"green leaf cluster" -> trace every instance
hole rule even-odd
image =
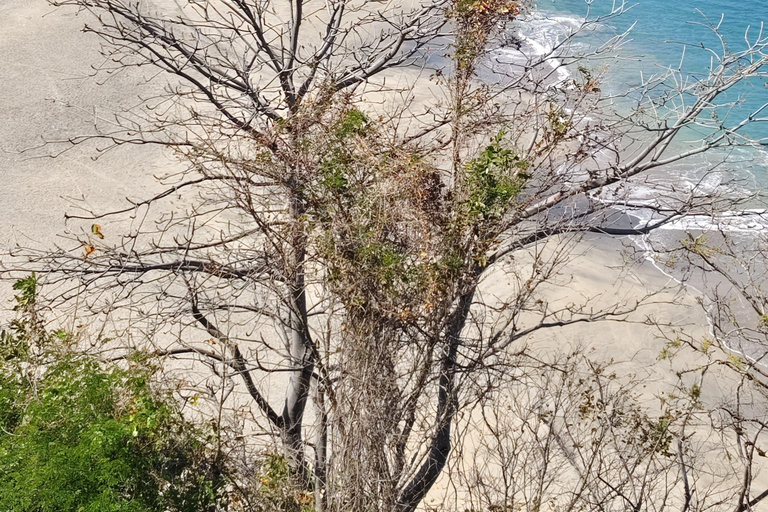
[[[70,352],[61,353],[41,364],[27,356],[38,350],[30,336],[29,319],[23,317],[1,335],[3,359],[0,363],[0,510],[11,512],[129,512],[203,511],[214,509],[221,482],[203,432],[188,424],[170,399],[156,394],[150,387],[151,369],[133,365],[131,369],[103,368],[94,358]],[[35,303],[36,281],[24,280],[16,289],[21,292],[16,301],[25,307]],[[48,333],[49,343],[61,338],[56,333]]]
[[[44,377],[31,386],[28,380],[4,373],[0,379],[0,510],[13,511],[133,512],[177,510],[190,511],[207,510],[215,501],[215,481],[198,472],[205,448],[183,425],[183,421],[171,407],[151,395],[144,380],[118,370],[104,371],[92,360],[72,358],[60,362],[47,369]]]
[[[352,152],[350,137],[365,135],[370,122],[369,118],[361,110],[353,109],[344,114],[334,127],[332,139],[329,144],[320,165],[320,185],[331,193],[336,194],[343,194],[348,190],[349,176],[353,162]]]
[[[530,176],[526,173],[529,163],[525,160],[520,158],[516,152],[502,145],[503,132],[498,134],[479,156],[467,163],[465,179],[468,191],[466,205],[468,220],[473,221],[495,218],[503,214],[511,200],[519,194],[524,184]]]

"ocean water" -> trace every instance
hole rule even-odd
[[[678,67],[693,80],[707,73],[713,64],[713,54],[701,47],[706,46],[721,52],[722,43],[712,29],[715,25],[730,51],[737,52],[747,48],[747,40],[768,39],[768,0],[629,0],[626,13],[609,20],[599,29],[578,39],[588,46],[596,46],[611,36],[631,29],[630,36],[621,51],[622,61],[609,63],[602,69],[600,62],[592,66],[606,73],[605,87],[607,92],[621,92],[638,83],[641,77],[661,72],[668,67]],[[541,0],[537,4],[538,11],[566,19],[581,20],[606,15],[617,2],[609,0]],[[722,118],[736,122],[768,102],[767,79],[752,79],[724,96],[727,101],[739,100],[740,104],[730,112],[720,111]],[[749,133],[752,137],[768,139],[768,122],[753,126]]]
[[[722,44],[711,28],[715,25],[730,51],[735,52],[747,48],[746,40],[768,39],[768,0],[635,0],[626,4],[627,11],[573,37],[571,51],[579,52],[597,48],[616,35],[631,30],[620,51],[608,57],[583,63],[595,74],[602,75],[601,89],[605,95],[617,94],[639,85],[643,79],[672,67],[679,68],[684,76],[693,81],[708,73],[713,65],[712,54],[702,46],[716,48]],[[764,149],[738,149],[726,152],[711,151],[707,154],[668,166],[657,177],[681,189],[696,189],[698,193],[718,192],[743,196],[751,191],[768,189],[768,151]],[[547,55],[553,47],[580,28],[586,18],[593,19],[607,14],[621,1],[607,0],[539,0],[531,13],[517,23],[512,29],[521,47],[501,49],[510,53],[509,62],[514,63],[514,53]],[[768,102],[768,78],[755,78],[740,84],[719,101],[737,101],[737,105],[719,113],[720,120],[732,126]],[[768,232],[768,216],[756,219],[742,216],[739,212],[729,212],[712,222],[738,233]],[[562,82],[580,71],[564,66],[558,59],[550,59],[549,64],[554,70],[553,77]],[[632,202],[652,202],[657,193],[640,185],[632,191]],[[751,124],[748,135],[768,143],[768,122]],[[682,136],[675,149],[684,150],[689,142]],[[691,230],[702,228],[703,219],[692,220]],[[669,230],[678,231],[685,228],[685,224],[677,223],[669,226]],[[745,208],[763,208],[761,204],[748,204]],[[637,216],[641,219],[648,212],[638,211]],[[623,100],[618,100],[617,108],[621,110]],[[768,120],[768,108],[762,115]]]

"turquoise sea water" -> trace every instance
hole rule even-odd
[[[662,71],[662,68],[679,66],[685,48],[685,58],[682,62],[682,71],[695,78],[708,70],[711,65],[712,54],[702,49],[702,44],[717,49],[721,44],[709,28],[709,24],[719,25],[719,31],[731,51],[739,51],[746,48],[745,36],[753,41],[760,35],[761,23],[766,23],[763,38],[768,37],[768,0],[635,0],[627,2],[627,12],[606,22],[604,28],[581,39],[587,44],[594,45],[614,34],[623,32],[633,26],[628,42],[621,52],[623,61],[607,66],[605,86],[609,92],[618,92],[638,83],[642,72],[645,76]],[[589,5],[583,0],[540,0],[537,5],[538,10],[566,17],[583,18],[607,14],[617,2],[610,0],[593,0]],[[728,94],[727,100],[744,100],[732,114],[733,122],[768,102],[768,91],[765,80],[754,79]],[[768,123],[763,123],[749,131],[753,137],[768,138]]]
[[[619,51],[599,58],[578,62],[603,78],[600,84],[604,97],[611,97],[638,86],[652,75],[679,68],[684,80],[693,83],[707,75],[713,66],[713,54],[703,47],[724,51],[711,26],[716,25],[730,52],[738,52],[748,48],[745,39],[768,41],[768,0],[628,0],[624,13],[580,31],[585,20],[608,14],[621,0],[538,0],[534,10],[512,28],[513,43],[502,47],[496,61],[512,70],[532,55],[558,55],[551,51],[575,32],[564,54],[582,54],[599,47],[612,38],[632,28]],[[768,190],[768,107],[759,115],[765,121],[755,122],[739,132],[763,143],[759,149],[742,147],[711,151],[667,166],[656,173],[656,178],[675,186],[682,184],[704,196],[716,192],[738,197],[749,197],[754,190]],[[764,77],[747,80],[717,99],[717,103],[724,106],[715,114],[706,111],[710,126],[721,122],[723,126],[734,127],[751,113],[768,104],[768,65]],[[698,127],[680,134],[668,151],[682,154],[689,149],[690,141],[705,136],[709,128]],[[575,65],[563,66],[564,60],[550,57],[546,63],[555,70],[553,78],[562,83],[580,74]],[[620,112],[636,106],[637,95],[603,103]],[[637,187],[632,198],[654,197],[654,190]],[[746,208],[764,208],[763,204],[748,202]],[[763,226],[768,232],[768,214]],[[692,97],[686,96],[683,101],[690,103]],[[764,19],[767,26],[762,34]]]

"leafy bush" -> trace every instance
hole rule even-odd
[[[68,345],[65,333],[44,331],[35,307],[36,283],[34,276],[18,283],[17,309],[21,316],[2,333],[0,348],[0,510],[10,512],[92,512],[200,511],[215,510],[221,479],[217,461],[207,448],[202,432],[186,422],[170,399],[155,394],[150,387],[151,368],[132,364],[131,369],[103,368],[94,358],[77,353]]]

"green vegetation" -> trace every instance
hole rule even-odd
[[[347,192],[349,183],[348,174],[352,171],[352,167],[355,161],[354,156],[354,147],[355,141],[349,139],[355,136],[359,137],[365,135],[370,124],[370,120],[361,110],[353,109],[346,113],[334,127],[331,139],[325,149],[325,155],[320,164],[321,186],[332,194],[343,194]]]
[[[368,126],[369,126],[370,120],[363,112],[358,109],[351,109],[338,123],[335,130],[336,136],[341,142],[351,135],[364,135]]]
[[[478,157],[467,163],[466,168],[466,180],[469,193],[467,204],[467,216],[470,221],[498,217],[509,209],[509,201],[518,195],[529,176],[525,171],[529,167],[529,163],[512,150],[501,145],[504,132],[500,132]]]
[[[104,368],[94,358],[77,353],[73,348],[71,337],[63,331],[46,332],[36,311],[37,281],[33,276],[17,283],[15,288],[18,292],[16,309],[21,315],[2,334],[0,345],[0,510],[11,512],[99,512],[200,511],[213,510],[222,484],[217,464],[202,432],[185,421],[169,397],[159,396],[150,387],[151,367],[132,365],[130,369]]]

